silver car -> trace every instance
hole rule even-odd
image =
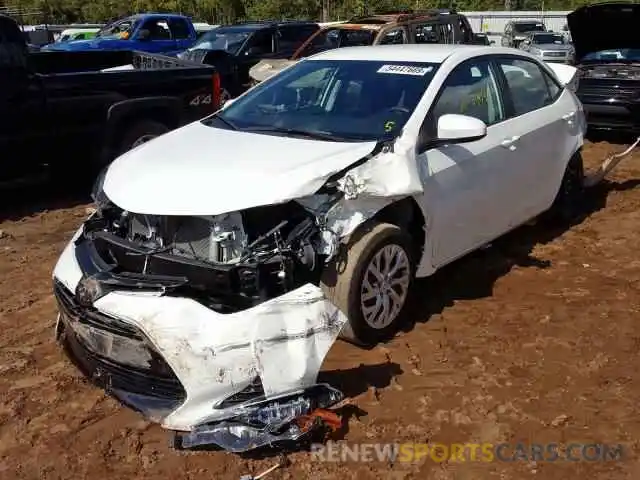
[[[560,33],[548,32],[529,32],[521,43],[519,48],[541,58],[544,62],[572,63],[574,58],[574,53],[573,46],[567,40],[565,36]]]

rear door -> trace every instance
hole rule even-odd
[[[516,166],[515,159],[516,153],[504,145],[504,140],[510,138],[512,125],[506,116],[506,109],[500,93],[498,73],[488,57],[471,59],[455,68],[444,82],[422,127],[421,136],[426,145],[418,148],[418,161],[425,178],[423,204],[433,213],[430,222],[433,235],[430,241],[434,266],[439,266],[455,259],[491,240],[505,231],[512,214],[518,207],[504,198],[504,184],[511,174],[510,170]],[[478,140],[460,144],[429,146],[429,140],[437,137],[437,121],[444,114],[458,114],[471,116],[482,120],[487,126],[487,135]]]
[[[506,198],[519,198],[520,211],[515,212],[510,226],[516,226],[547,209],[551,204],[558,190],[566,164],[583,134],[578,121],[578,105],[574,102],[572,94],[561,86],[551,75],[536,62],[528,58],[516,56],[502,56],[495,60],[507,98],[507,108],[513,142],[511,147],[516,154],[512,160],[517,166],[509,184],[504,186],[508,189]]]

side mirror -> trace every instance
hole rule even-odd
[[[147,29],[143,29],[141,30],[140,30],[137,36],[137,40],[140,41],[149,41],[151,36],[151,32]]]
[[[468,142],[480,139],[486,136],[487,132],[487,125],[482,121],[476,118],[464,115],[454,114],[446,114],[439,117],[437,124],[437,137],[438,143],[459,143]]]
[[[493,40],[491,40],[490,43],[490,45],[495,45],[496,42]]]

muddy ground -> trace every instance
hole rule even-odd
[[[344,408],[346,428],[334,435],[345,442],[516,443],[575,442],[623,444],[626,452],[622,461],[570,462],[435,462],[431,459],[411,464],[372,461],[368,463],[312,461],[308,452],[290,454],[290,465],[266,477],[276,479],[330,478],[513,479],[640,479],[638,399],[640,395],[640,333],[636,327],[640,305],[640,186],[640,154],[622,165],[609,181],[589,193],[588,217],[575,225],[553,231],[536,226],[522,227],[488,248],[460,261],[417,285],[421,300],[413,310],[414,325],[389,344],[366,352],[339,341],[324,364],[323,377],[344,390],[353,405]],[[177,452],[169,448],[167,433],[105,396],[101,390],[85,383],[53,341],[55,307],[50,278],[53,265],[65,242],[86,215],[86,204],[63,200],[42,202],[3,200],[0,222],[0,479],[167,479],[238,478],[243,474],[258,472],[274,464],[274,459],[245,459],[219,452]],[[603,142],[586,146],[585,157],[589,166],[621,147]]]

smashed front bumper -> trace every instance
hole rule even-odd
[[[80,230],[64,250],[54,270],[54,291],[60,310],[57,331],[69,355],[86,374],[123,402],[168,429],[203,435],[224,448],[239,451],[281,439],[292,440],[305,433],[294,421],[318,409],[327,408],[341,399],[340,392],[315,383],[323,360],[346,322],[346,318],[324,295],[318,287],[308,284],[258,305],[235,313],[218,313],[191,298],[167,294],[160,288],[133,289],[125,282],[118,288],[118,278],[98,269],[100,263],[75,241],[82,235]],[[99,296],[95,293],[104,286],[108,287]]]

